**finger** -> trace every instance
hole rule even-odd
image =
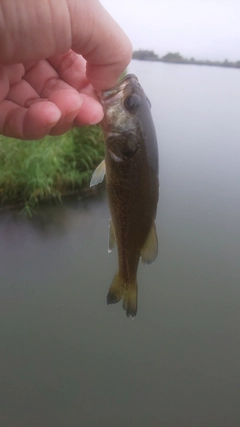
[[[55,104],[45,101],[39,102],[32,105],[27,109],[19,106],[10,101],[7,100],[0,103],[0,134],[16,138],[25,139],[38,139],[43,137],[48,134],[61,117],[61,113]]]
[[[67,0],[43,0],[39,1],[25,0],[14,0],[8,1],[0,0],[0,61],[2,64],[21,63],[26,63],[30,61],[37,60],[51,56],[57,53],[63,53],[70,49],[71,45],[71,21],[70,19]]]
[[[51,131],[51,134],[58,135],[63,133],[72,128],[75,117],[77,125],[84,124],[94,124],[102,120],[102,108],[97,100],[92,100],[88,95],[93,95],[94,91],[92,87],[89,84],[82,90],[86,91],[86,94],[80,93],[58,77],[58,73],[54,69],[48,61],[43,60],[34,64],[27,71],[24,78],[36,91],[40,97],[45,98],[57,105],[61,112],[61,117],[60,119]],[[85,100],[84,105],[82,105],[84,100]],[[81,85],[86,83],[85,81]],[[89,108],[92,111],[88,111]]]
[[[16,104],[23,107],[28,107],[33,103],[37,101],[39,101],[39,96],[37,93],[29,83],[24,80],[21,81],[21,82],[10,87],[9,91],[6,97],[7,100],[11,101]]]
[[[44,59],[39,61],[32,63],[25,67],[26,69],[25,73],[24,78],[34,89],[40,97],[46,98],[49,94],[54,88],[54,87],[58,82],[58,89],[62,83],[61,88],[66,87],[66,83],[60,81],[58,74],[50,64],[47,60]]]
[[[76,100],[76,91],[71,89],[57,90],[49,94],[48,100],[55,104],[61,112],[61,118],[51,130],[51,134],[58,135],[63,133],[72,128],[74,122],[76,126],[96,124],[103,119],[103,112],[101,104],[90,96],[86,94],[81,94],[80,103],[78,95]],[[10,90],[8,94],[7,99],[20,106],[28,108],[33,103],[41,101],[36,91],[24,79],[18,84],[14,85]]]
[[[83,103],[79,111],[79,112],[74,121],[74,126],[91,125],[93,125],[99,123],[103,118],[104,112],[103,114],[103,109],[100,103],[88,95],[82,94],[83,102]]]
[[[131,60],[132,54],[132,46],[130,40],[124,32],[98,1],[83,1],[77,2],[73,0],[68,0],[72,26],[72,49],[77,52],[83,55],[87,62],[87,77],[90,83],[98,90],[107,89],[115,84],[120,75],[125,69]],[[78,16],[86,16],[87,19],[83,19],[80,26]]]
[[[96,92],[92,85],[90,84],[86,77],[86,61],[80,56],[71,50],[65,54],[61,55],[57,55],[53,57],[48,59],[49,63],[53,66],[57,73],[61,78],[63,80],[71,86],[80,92],[85,94],[99,102]]]
[[[16,64],[5,66],[5,69],[8,76],[9,82],[10,85],[14,85],[20,82],[25,72],[25,70],[23,64],[19,64],[21,63],[17,64]]]
[[[26,71],[24,78],[38,94],[42,98],[49,98],[55,93],[61,91],[63,95],[63,90],[70,91],[74,95],[78,105],[82,97],[81,96],[78,91],[74,89],[71,85],[61,79],[56,71],[47,60],[42,60],[33,64],[33,66]],[[72,107],[75,111],[74,98],[71,99],[73,103]]]
[[[74,120],[79,113],[81,109],[82,103],[83,105],[83,100],[75,90],[71,89],[65,89],[63,90],[59,90],[52,92],[48,98],[48,100],[55,104],[61,112],[61,118],[54,127],[51,132],[51,134],[58,135],[62,134],[66,132],[72,128]]]
[[[0,100],[6,99],[5,98],[9,91],[10,86],[16,84],[21,81],[21,79],[24,74],[24,68],[22,64],[14,64],[16,65],[4,66],[0,66]]]
[[[6,67],[2,66],[0,66],[0,101],[4,99],[7,95],[9,91],[9,81],[8,76],[6,71]]]
[[[70,49],[69,51],[64,54],[60,55],[56,55],[48,59],[49,62],[60,77],[64,81],[79,91],[83,88],[90,84],[86,77],[86,62],[81,55],[79,55]]]
[[[132,48],[128,37],[103,7],[98,0],[46,0],[42,1],[22,0],[0,1],[0,62],[4,64],[8,63],[25,62],[47,58],[53,55],[65,53],[71,48],[78,53],[84,56],[88,63],[87,72],[87,78],[94,87],[99,90],[106,89],[113,85],[131,60]]]
[[[70,129],[75,118],[78,114],[83,101],[80,93],[65,82],[59,78],[57,73],[47,60],[43,60],[34,64],[25,74],[24,79],[31,85],[41,98],[46,98],[57,106],[61,112],[61,117],[53,131],[57,134],[63,133]]]

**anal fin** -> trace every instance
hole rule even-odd
[[[140,252],[141,256],[141,259],[144,264],[149,264],[153,262],[156,258],[158,253],[158,241],[157,237],[156,230],[155,222],[153,222],[152,226],[145,242]]]

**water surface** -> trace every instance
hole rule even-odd
[[[1,340],[0,363],[0,424],[5,427],[123,427],[238,427],[240,418],[240,229],[239,225],[240,211],[240,123],[239,119],[240,95],[240,70],[133,61],[128,71],[136,73],[150,99],[159,142],[160,168],[160,197],[157,221],[159,240],[159,257],[152,266],[140,266],[138,275],[139,289],[139,310],[135,320],[127,319],[120,305],[106,306],[106,293],[117,268],[116,251],[107,254],[108,207],[105,194],[94,199],[71,201],[62,206],[43,207],[33,220],[24,220],[15,212],[5,212],[0,214],[0,334]]]

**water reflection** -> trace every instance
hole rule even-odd
[[[49,236],[67,233],[68,228],[76,225],[76,221],[81,223],[86,222],[92,209],[93,210],[106,198],[104,186],[95,194],[85,199],[81,197],[77,197],[66,199],[61,203],[36,207],[33,211],[33,217],[23,213],[17,208],[13,210],[4,210],[0,212],[0,229],[1,237],[7,240],[16,237],[16,229],[20,229],[24,230],[29,229],[42,235]],[[72,212],[72,218],[70,221],[69,216],[70,212]],[[78,215],[74,216],[74,211]]]

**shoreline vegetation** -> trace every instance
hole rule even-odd
[[[152,51],[146,50],[139,50],[133,52],[133,59],[147,61],[154,61],[167,63],[178,64],[184,64],[199,65],[212,66],[232,68],[240,68],[240,60],[235,62],[229,62],[226,58],[223,62],[219,61],[202,60],[198,60],[194,58],[190,58],[190,59],[182,57],[180,53],[176,52],[175,54],[170,52],[165,55],[160,57]]]
[[[34,212],[34,207],[40,203],[44,202],[61,201],[63,197],[76,194],[83,197],[96,192],[95,188],[91,191],[89,186],[92,173],[97,166],[104,158],[104,141],[102,131],[99,125],[75,128],[60,136],[48,136],[40,140],[26,141],[9,138],[0,135],[0,211],[16,207],[22,209],[22,211],[30,215]]]

